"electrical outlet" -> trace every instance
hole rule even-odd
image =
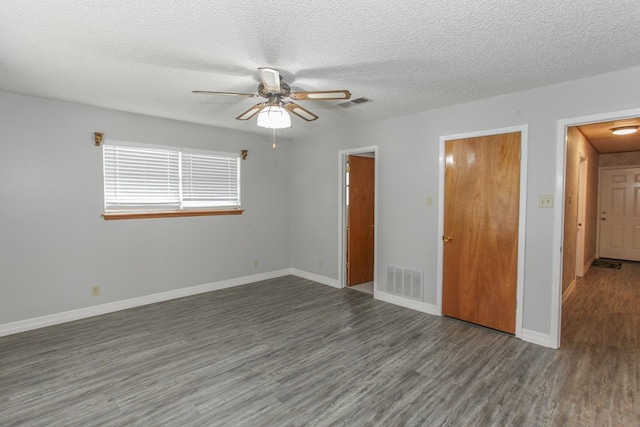
[[[100,287],[98,286],[92,286],[91,288],[91,292],[92,296],[99,296],[100,294]]]
[[[318,268],[321,269],[322,269],[323,264],[321,260],[319,260],[318,263]]]
[[[552,208],[553,206],[553,196],[551,195],[539,195],[538,198],[538,208]]]
[[[426,206],[428,207],[432,207],[433,205],[433,203],[432,196],[428,196],[426,199]]]
[[[254,260],[254,268],[258,268],[259,264],[259,260],[255,259],[257,260]]]

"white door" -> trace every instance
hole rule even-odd
[[[640,261],[640,168],[630,168],[626,169],[601,169],[600,190],[600,205],[601,209],[600,216],[600,257],[629,260]]]

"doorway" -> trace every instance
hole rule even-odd
[[[563,302],[573,295],[575,286],[581,284],[580,271],[582,265],[582,274],[586,276],[592,274],[590,267],[593,260],[605,255],[601,250],[601,226],[609,219],[600,212],[611,210],[602,208],[601,173],[604,169],[611,169],[611,164],[626,164],[630,161],[640,165],[640,136],[625,140],[612,136],[612,129],[626,125],[640,125],[640,109],[617,112],[558,121],[558,152],[557,175],[563,178],[556,194],[556,199],[565,201],[556,205],[556,215],[560,218],[554,231],[554,243],[560,249],[561,257],[554,257],[553,264],[551,338],[552,347],[559,348],[562,331],[562,308]],[[583,199],[585,204],[583,217],[579,217]],[[575,138],[587,141],[576,146]],[[625,189],[623,198],[630,200]],[[583,180],[581,176],[584,170],[587,177]],[[582,157],[587,157],[586,161],[582,161]],[[623,193],[617,190],[619,196]],[[584,242],[580,248],[580,241]]]
[[[640,261],[640,167],[623,167],[619,168],[603,168],[600,172],[600,197],[599,201],[600,213],[599,254],[600,258],[609,258],[632,261]]]
[[[339,195],[340,199],[339,204],[339,263],[340,267],[339,276],[340,287],[348,287],[375,295],[377,279],[376,269],[377,251],[377,235],[376,231],[377,215],[377,167],[378,163],[377,146],[348,150],[339,151],[339,180],[340,188]]]
[[[368,154],[356,154],[348,155],[345,176],[345,187],[346,195],[345,199],[347,224],[346,260],[347,280],[346,285],[350,287],[373,282],[373,259],[375,230],[374,225],[374,205],[375,159]]]
[[[524,238],[526,202],[526,164],[527,126],[521,126],[474,133],[441,137],[440,190],[441,218],[440,229],[442,238],[439,249],[439,283],[438,306],[442,314],[521,336],[524,251]]]

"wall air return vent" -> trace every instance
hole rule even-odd
[[[372,100],[364,97],[360,97],[358,98],[352,99],[348,101],[338,104],[337,105],[344,108],[348,108],[360,105],[365,103],[372,102]]]
[[[387,266],[387,275],[386,292],[415,300],[422,301],[423,277],[423,272],[414,270],[391,266]]]

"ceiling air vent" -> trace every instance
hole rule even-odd
[[[358,98],[352,99],[346,102],[341,103],[336,105],[343,107],[344,108],[348,108],[363,104],[372,101],[369,99],[364,97],[360,97]]]

